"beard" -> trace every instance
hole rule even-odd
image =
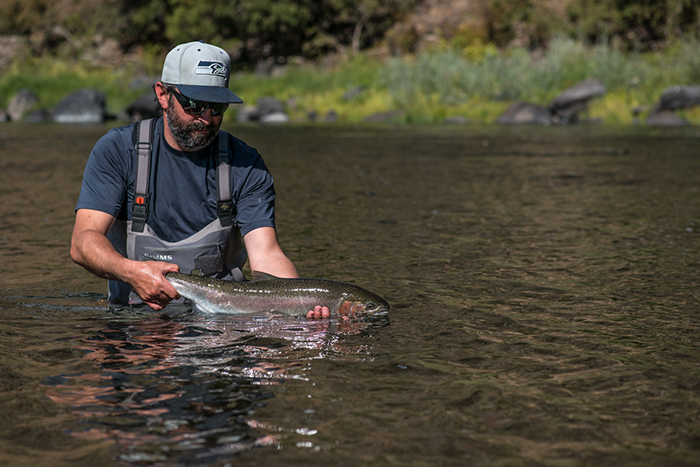
[[[165,114],[171,133],[180,147],[188,151],[197,151],[205,148],[211,144],[216,137],[222,122],[207,124],[200,122],[186,123],[179,117],[171,104],[166,111],[165,109]],[[198,132],[206,129],[205,133]]]

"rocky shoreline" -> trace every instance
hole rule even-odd
[[[0,122],[57,123],[73,124],[102,123],[108,120],[133,122],[159,115],[160,110],[152,92],[145,93],[127,106],[117,115],[109,115],[106,111],[106,95],[98,90],[87,88],[68,94],[52,109],[36,108],[39,100],[33,92],[25,89],[21,90],[10,99],[7,109],[0,109]],[[505,112],[496,119],[495,123],[503,125],[571,125],[585,122],[581,116],[587,109],[591,101],[606,94],[606,88],[600,80],[592,78],[566,89],[547,105],[543,105],[522,101],[513,102]],[[675,112],[700,106],[700,86],[678,86],[669,87],[661,93],[658,100],[643,122],[634,121],[652,126],[682,126],[691,124]],[[236,110],[238,122],[287,123],[292,121],[286,110],[288,105],[273,97],[261,97],[255,105],[242,106]],[[363,122],[370,123],[392,122],[403,113],[399,109],[367,116]],[[338,113],[331,109],[323,116],[311,111],[306,117],[307,121],[332,123],[338,121]],[[362,86],[348,90],[345,98],[350,101],[364,92]],[[452,115],[442,123],[461,124],[468,123],[467,119]],[[634,116],[640,115],[640,109],[629,109]]]

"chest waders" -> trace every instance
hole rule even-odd
[[[228,135],[220,130],[217,140],[216,167],[217,201],[217,218],[198,232],[187,238],[176,242],[168,242],[159,238],[153,229],[147,224],[151,192],[149,188],[153,165],[152,146],[154,119],[141,121],[136,125],[137,139],[137,158],[132,217],[130,221],[117,220],[107,236],[118,253],[130,259],[144,261],[161,261],[178,264],[181,272],[188,273],[197,268],[205,275],[225,280],[241,281],[245,279],[241,271],[247,257],[238,226],[234,216],[230,175],[231,152],[228,148]],[[110,280],[108,283],[110,303],[133,304],[141,303],[140,299],[133,291],[131,285],[123,282]]]

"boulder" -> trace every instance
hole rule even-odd
[[[572,87],[567,89],[554,99],[549,106],[549,110],[553,122],[563,124],[577,123],[579,112],[587,109],[589,101],[594,98],[604,95],[606,91],[604,84],[598,79],[593,78],[584,81]]]
[[[275,98],[271,97],[262,97],[257,100],[256,107],[257,111],[260,117],[270,114],[284,112],[284,106],[282,102]]]
[[[53,121],[59,123],[101,123],[105,121],[105,96],[102,92],[92,89],[83,89],[70,94],[62,99],[53,110]]]
[[[308,120],[311,122],[315,122],[320,121],[324,123],[334,123],[339,120],[339,116],[335,110],[332,109],[327,111],[323,117],[320,117],[318,112],[314,110],[310,111],[307,115]]]
[[[24,121],[28,123],[46,123],[51,121],[51,116],[49,112],[44,109],[38,109],[29,113],[24,117]]]
[[[334,123],[338,121],[339,117],[336,111],[332,109],[327,112],[326,113],[323,118],[323,121],[327,123]]]
[[[283,103],[277,99],[272,97],[260,97],[255,106],[251,106],[239,107],[237,113],[237,118],[239,122],[254,121],[266,123],[286,121],[289,121],[289,117],[286,114]]]
[[[679,116],[668,110],[658,112],[656,111],[652,111],[647,118],[646,124],[650,126],[684,126],[689,125],[688,121],[682,117]]]
[[[273,112],[262,116],[259,120],[260,123],[286,123],[290,121],[290,117],[283,112]]]
[[[700,86],[674,86],[663,91],[658,102],[655,107],[654,112],[674,111],[681,109],[685,109],[700,105]]]
[[[8,105],[7,113],[12,121],[20,121],[38,104],[39,100],[37,96],[31,91],[26,89],[22,89],[13,96]]]
[[[531,103],[519,101],[513,104],[496,120],[497,123],[502,124],[532,124],[549,125],[552,123],[550,114],[547,108]]]
[[[161,108],[153,91],[149,91],[139,97],[125,108],[125,114],[130,121],[138,121],[150,118],[154,118],[160,116],[161,112]]]

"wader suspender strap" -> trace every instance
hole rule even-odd
[[[154,118],[138,122],[136,131],[138,135],[137,150],[137,163],[134,193],[134,200],[132,214],[132,231],[143,232],[148,217],[150,173],[151,166],[152,142]],[[216,180],[217,184],[217,214],[223,227],[232,226],[234,221],[233,212],[232,193],[230,179],[231,152],[228,148],[228,135],[220,130],[218,137],[218,148],[216,160],[217,166]]]
[[[152,146],[151,142],[152,138],[152,127],[155,119],[150,119],[139,122],[137,126],[138,137],[137,144],[137,170],[135,179],[133,208],[132,213],[132,230],[138,232],[143,232],[148,215],[149,199],[149,188]]]
[[[228,135],[220,131],[218,139],[218,148],[216,160],[217,164],[217,214],[223,227],[228,227],[232,226],[234,221],[233,214],[232,192],[230,180],[230,175],[231,153],[228,148]]]

